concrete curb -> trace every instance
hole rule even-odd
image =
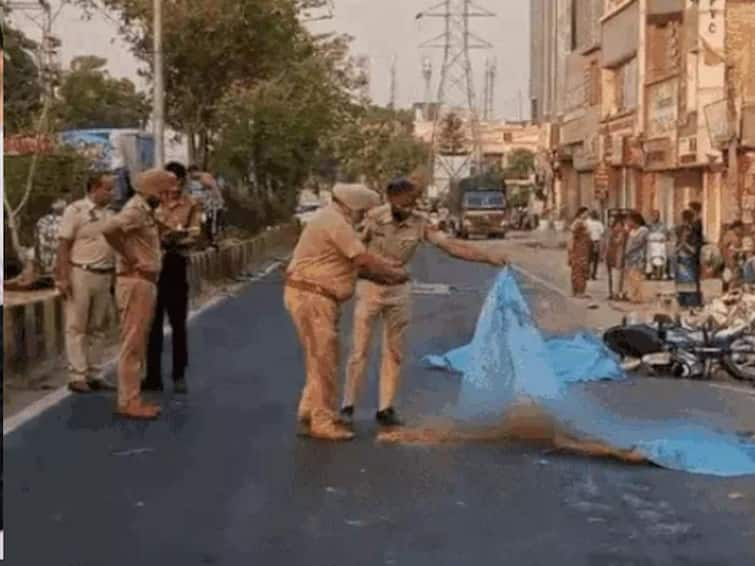
[[[30,374],[44,369],[55,364],[64,352],[65,343],[63,302],[61,297],[56,294],[49,297],[23,304],[5,306],[3,321],[4,361],[4,378],[9,381],[14,380],[23,384]],[[195,307],[199,296],[222,281],[232,279],[243,273],[255,262],[262,260],[268,251],[278,246],[294,243],[298,236],[298,228],[294,223],[272,228],[257,237],[216,250],[206,251],[192,255],[189,270],[191,307]],[[117,333],[118,319],[112,315],[110,332]]]

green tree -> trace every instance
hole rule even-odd
[[[529,150],[521,148],[512,151],[508,158],[507,163],[506,176],[510,178],[521,179],[528,178],[531,173],[534,172],[535,162],[535,154]]]
[[[6,131],[11,134],[27,131],[33,128],[35,120],[42,108],[42,101],[43,89],[37,64],[34,53],[38,45],[21,32],[6,25],[4,29],[5,50],[4,73],[4,121]]]
[[[188,136],[190,159],[206,166],[214,138],[221,126],[217,117],[221,102],[234,84],[253,85],[260,81],[273,79],[292,61],[307,57],[307,34],[297,18],[300,2],[292,0],[175,0],[165,5],[163,21],[164,71],[166,99],[166,118],[169,125]],[[152,0],[78,0],[85,5],[103,4],[120,15],[123,34],[130,43],[136,56],[152,67],[153,35]]]
[[[298,190],[309,179],[316,177],[327,167],[323,165],[331,156],[328,143],[343,121],[350,102],[349,92],[353,79],[345,54],[347,46],[342,38],[323,37],[318,39],[312,38],[308,57],[288,64],[276,77],[249,85],[240,83],[231,88],[219,105],[217,117],[220,127],[214,140],[213,168],[224,171],[233,182],[247,186],[255,200],[263,206],[262,214],[267,219],[290,215],[295,205]]]
[[[464,127],[464,122],[459,116],[452,112],[442,118],[439,138],[439,142],[441,152],[446,155],[458,155],[463,153],[466,145]]]
[[[410,111],[397,111],[373,106],[357,108],[351,119],[346,122],[336,141],[336,153],[340,167],[341,173],[345,180],[356,181],[363,178],[368,186],[382,192],[390,179],[397,176],[417,174],[420,168],[427,163],[429,147],[414,136],[413,117]]]
[[[150,113],[150,105],[145,95],[136,91],[135,85],[129,79],[117,79],[110,77],[104,68],[107,62],[104,58],[92,56],[77,57],[72,61],[70,70],[64,73],[63,79],[54,108],[54,114],[58,129],[117,128],[140,128],[145,125]]]

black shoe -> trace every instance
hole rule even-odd
[[[384,410],[376,412],[376,419],[380,426],[387,427],[395,427],[402,426],[403,422],[398,417],[394,409],[393,408],[389,408]]]
[[[88,383],[85,381],[77,381],[68,383],[68,390],[74,393],[83,394],[90,393],[92,390]]]
[[[164,388],[162,383],[149,380],[142,382],[141,389],[142,391],[153,392],[163,392]]]
[[[113,384],[103,379],[95,379],[87,381],[88,385],[92,391],[116,391],[117,387]]]
[[[174,381],[174,392],[178,394],[184,394],[188,393],[188,388],[185,379],[178,379]]]
[[[310,436],[310,426],[311,422],[309,418],[298,418],[297,420],[296,435],[299,437],[306,437]]]
[[[354,412],[354,406],[345,406],[340,411],[340,417],[339,421],[343,424],[347,426],[353,426]]]

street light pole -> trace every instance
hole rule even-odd
[[[155,156],[154,154],[155,167],[163,168],[164,163],[164,141],[165,119],[164,114],[165,110],[162,45],[162,0],[153,0],[154,14],[154,70],[153,121],[155,144]]]

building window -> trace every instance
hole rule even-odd
[[[508,132],[503,134],[503,141],[506,143],[512,143],[513,141],[513,134]]]
[[[617,69],[613,73],[614,111],[621,113],[633,109],[637,107],[638,93],[638,75],[637,58],[635,57]]]
[[[577,2],[573,1],[571,4],[571,51],[576,51],[578,46],[577,25]]]
[[[588,75],[587,95],[590,106],[600,105],[601,101],[601,69],[597,61],[592,61],[589,66]]]
[[[647,25],[647,81],[654,81],[662,78],[673,72],[679,72],[681,64],[681,35],[682,31],[681,20],[668,19],[658,23]]]

